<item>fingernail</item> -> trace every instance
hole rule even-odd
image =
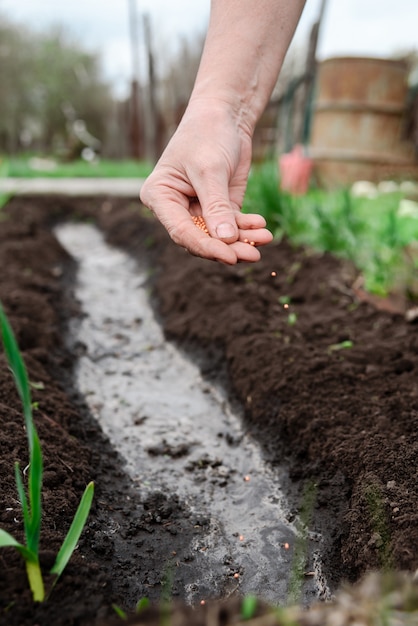
[[[228,223],[222,223],[217,226],[216,231],[218,237],[221,238],[227,238],[234,237],[236,234],[235,230],[232,224]]]

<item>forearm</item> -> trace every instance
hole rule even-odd
[[[205,45],[191,100],[198,98],[224,100],[236,113],[240,121],[251,134],[269,99],[306,0],[212,0],[210,21]]]
[[[240,262],[255,262],[261,257],[258,248],[271,241],[272,235],[266,228],[265,220],[260,215],[240,213],[251,163],[252,136],[256,123],[267,104],[304,5],[305,0],[212,0],[211,17],[201,62],[189,104],[177,129],[152,173],[141,187],[141,199],[156,215],[175,242],[195,255],[229,264]],[[204,217],[208,232],[202,232],[193,221],[197,217]]]

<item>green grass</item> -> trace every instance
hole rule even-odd
[[[0,528],[0,547],[15,547],[25,560],[27,575],[34,601],[43,602],[46,596],[39,558],[39,550],[42,514],[42,495],[43,461],[41,446],[38,434],[33,419],[33,406],[29,381],[26,368],[11,327],[0,302],[0,333],[6,358],[12,373],[19,396],[21,400],[29,450],[28,489],[28,494],[26,494],[19,462],[15,462],[15,477],[19,499],[22,510],[25,540],[25,544],[21,544],[11,535]],[[55,562],[49,573],[55,576],[53,586],[64,570],[73,552],[76,547],[90,511],[94,490],[94,486],[92,482],[87,485],[69,530],[56,557]]]
[[[130,160],[121,160],[121,161],[101,159],[96,163],[89,163],[80,159],[76,161],[66,162],[55,161],[56,165],[53,169],[34,169],[31,165],[31,160],[32,156],[6,157],[0,155],[0,163],[7,164],[7,176],[11,177],[24,178],[50,177],[55,178],[88,177],[111,178],[142,178],[147,176],[152,170],[152,165],[149,163]]]
[[[253,168],[250,175],[244,205],[244,211],[261,213],[265,218],[269,228],[278,240],[284,236],[295,244],[307,246],[318,251],[327,251],[339,257],[351,260],[364,276],[366,290],[379,295],[385,295],[397,284],[401,284],[407,292],[417,268],[412,260],[406,261],[405,246],[418,239],[418,217],[399,213],[399,205],[403,195],[399,192],[381,194],[375,198],[355,197],[346,189],[330,192],[318,189],[312,189],[302,196],[295,196],[280,190],[276,163],[269,163]]]
[[[0,179],[9,176],[9,162],[0,158]],[[10,194],[4,193],[0,193],[0,211],[7,203],[10,198]]]

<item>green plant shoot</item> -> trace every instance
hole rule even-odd
[[[251,594],[244,596],[242,601],[241,608],[241,618],[246,621],[252,619],[255,615],[257,609],[258,601],[257,597]]]
[[[0,547],[15,547],[25,560],[28,579],[34,601],[41,602],[45,600],[45,591],[39,559],[39,548],[42,512],[41,499],[43,472],[43,460],[40,442],[33,419],[30,385],[26,368],[9,322],[0,303],[0,335],[2,339],[5,355],[13,375],[18,393],[22,403],[29,450],[28,493],[26,495],[19,464],[15,463],[15,478],[22,511],[25,540],[25,546],[17,541],[11,535],[0,528]],[[54,585],[62,573],[76,546],[87,519],[91,506],[94,490],[94,486],[91,481],[87,486],[81,500],[71,526],[59,552],[50,573],[55,575]]]
[[[292,326],[296,324],[297,320],[297,316],[294,312],[290,312],[287,319],[288,324]]]
[[[354,343],[350,340],[345,340],[339,343],[333,344],[331,344],[328,348],[328,352],[333,352],[352,348]]]

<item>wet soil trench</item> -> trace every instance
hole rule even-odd
[[[202,377],[199,367],[174,345],[166,340],[149,302],[147,270],[122,251],[106,244],[99,230],[90,224],[61,224],[55,231],[60,242],[78,262],[78,277],[75,292],[83,313],[81,319],[71,321],[69,342],[80,355],[76,370],[76,384],[91,412],[125,462],[125,470],[140,490],[176,494],[191,511],[209,517],[208,533],[193,547],[202,557],[201,581],[197,580],[184,591],[187,603],[197,603],[204,582],[216,590],[220,561],[234,563],[236,588],[243,594],[253,593],[272,603],[285,603],[289,593],[289,580],[295,567],[295,545],[300,537],[300,526],[279,485],[287,478],[285,467],[269,466],[256,442],[245,432],[239,414],[229,401],[223,389]],[[305,600],[326,593],[319,552],[314,555],[312,575],[304,588]]]

